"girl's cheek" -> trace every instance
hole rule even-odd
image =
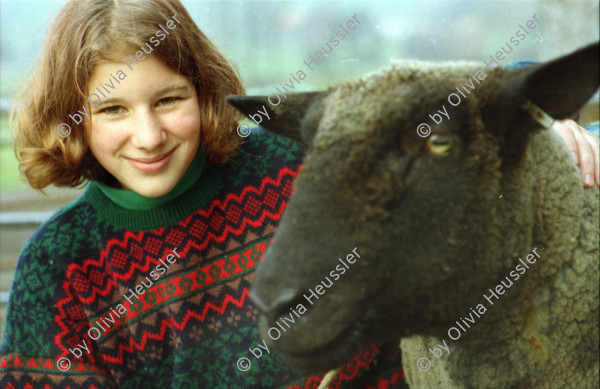
[[[129,132],[128,128],[127,121],[112,122],[103,120],[100,118],[93,118],[92,121],[91,126],[86,126],[87,135],[92,149],[104,152],[114,152],[120,149],[127,141]]]
[[[194,128],[191,128],[192,131],[199,131],[200,127],[201,117],[201,112],[198,103],[197,99],[195,99],[186,106],[187,116],[183,116],[188,120],[189,124],[188,125]]]
[[[187,104],[180,109],[169,113],[165,118],[165,123],[169,129],[179,137],[186,138],[193,137],[199,134],[201,118],[200,117],[200,111],[197,105]]]

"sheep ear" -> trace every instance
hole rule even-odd
[[[536,106],[555,119],[563,119],[571,117],[589,100],[598,88],[599,82],[599,43],[597,42],[567,55],[549,62],[513,70],[500,80],[498,87],[484,111],[484,120],[499,131],[505,145],[503,149],[506,159],[517,158],[524,152],[527,142],[527,133],[548,126],[533,118],[541,115]],[[549,124],[550,120],[545,122]]]
[[[599,43],[597,42],[570,54],[547,63],[538,65],[527,72],[521,87],[521,92],[525,98],[531,101],[554,118],[561,119],[570,117],[588,101],[599,87]]]
[[[311,142],[315,131],[307,125],[319,125],[312,120],[306,121],[305,119],[313,110],[320,111],[319,107],[321,100],[329,94],[329,90],[322,92],[310,92],[290,94],[285,98],[276,106],[272,106],[268,101],[266,96],[252,96],[230,95],[226,96],[226,101],[240,112],[254,120],[254,122],[271,132],[298,141],[307,147]]]

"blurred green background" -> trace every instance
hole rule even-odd
[[[540,23],[536,29],[543,41],[538,42],[531,36],[511,54],[503,65],[518,59],[546,60],[598,39],[598,2],[585,0],[553,1],[467,1],[457,0],[435,1],[205,1],[183,0],[184,4],[198,25],[225,53],[239,69],[249,94],[270,93],[299,69],[305,68],[303,62],[340,29],[338,25],[356,13],[361,23],[300,85],[299,90],[323,89],[340,81],[349,80],[387,65],[390,59],[407,58],[426,60],[482,60],[515,34],[519,24],[524,24],[535,12]],[[0,65],[0,191],[26,187],[19,179],[11,149],[6,113],[16,91],[30,73],[37,59],[47,28],[64,1],[2,0],[0,4],[1,36]]]
[[[361,23],[300,85],[299,90],[322,89],[341,81],[352,79],[387,65],[390,59],[409,58],[428,60],[482,60],[495,51],[517,31],[535,12],[540,23],[535,31],[541,33],[542,43],[530,37],[507,58],[507,62],[522,59],[546,60],[598,39],[598,2],[585,0],[477,1],[450,0],[442,1],[205,1],[183,0],[184,4],[198,25],[225,53],[239,68],[249,94],[268,93],[302,67],[304,61],[332,36],[343,22],[356,13]],[[65,1],[1,0],[0,85],[0,191],[27,188],[19,179],[11,149],[6,113],[16,91],[30,73],[37,59],[47,28]]]
[[[19,176],[17,161],[12,151],[12,144],[10,141],[8,122],[8,115],[4,112],[0,114],[0,127],[1,131],[0,136],[0,190],[4,190],[17,187],[23,187],[25,184],[20,181]]]

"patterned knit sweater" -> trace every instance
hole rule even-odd
[[[255,358],[248,349],[261,343],[256,321],[259,314],[248,297],[255,270],[271,239],[292,191],[292,182],[298,174],[303,153],[296,143],[256,130],[229,163],[218,168],[205,164],[201,153],[172,192],[158,199],[148,199],[131,192],[91,183],[82,196],[58,212],[38,230],[27,243],[20,256],[8,306],[6,328],[0,349],[0,389],[59,388],[316,388],[323,377],[302,374],[291,369],[273,352]],[[330,388],[405,388],[397,344],[368,347],[347,363]],[[252,365],[246,372],[238,369],[238,359],[246,357]]]

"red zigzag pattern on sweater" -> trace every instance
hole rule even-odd
[[[192,239],[188,240],[185,246],[180,251],[181,258],[185,258],[191,247],[201,250],[206,249],[210,243],[221,243],[231,236],[239,236],[244,232],[247,225],[258,227],[262,225],[267,217],[274,221],[279,220],[285,208],[293,186],[293,180],[299,173],[300,167],[295,171],[289,168],[281,169],[276,179],[264,177],[259,188],[248,186],[243,189],[240,194],[230,193],[222,200],[215,200],[205,209],[199,210],[175,226],[151,231],[137,232],[125,231],[121,240],[114,238],[109,240],[105,248],[101,251],[98,259],[88,258],[81,264],[71,264],[67,270],[67,280],[62,286],[67,296],[57,302],[57,307],[60,313],[55,319],[63,330],[55,336],[55,344],[67,354],[68,346],[79,340],[72,337],[65,345],[63,338],[74,332],[68,324],[68,318],[80,320],[80,331],[87,320],[86,314],[77,301],[87,304],[94,302],[100,296],[106,297],[117,287],[117,280],[128,281],[137,273],[147,274],[172,247],[180,244],[183,238],[181,233],[179,241],[170,234],[163,238],[166,230],[175,231],[179,228],[188,230],[193,219],[196,223],[190,227],[199,231],[195,235],[198,240],[203,239],[198,243]],[[115,254],[120,252],[132,255],[139,261],[129,261],[130,268],[124,273],[115,273],[111,262],[115,262]],[[153,239],[153,249],[144,258],[142,246],[148,250],[148,244],[141,244],[144,239]],[[227,219],[232,222],[219,231],[225,218],[218,216],[219,211],[225,214]],[[131,338],[128,351],[135,345],[139,347],[146,343],[146,338],[136,345]],[[104,290],[90,283],[85,274],[90,274],[90,278],[94,278],[94,283],[100,286],[105,283]],[[280,194],[269,187],[280,188],[283,182],[283,188],[278,190],[286,200],[280,200]],[[167,326],[171,326],[176,323],[162,324],[161,329],[161,336]],[[240,208],[247,214],[255,217],[239,216]],[[246,295],[244,293],[236,304],[243,304]],[[224,309],[233,299],[225,301],[219,310]],[[221,233],[207,232],[209,226]],[[184,321],[182,329],[189,319],[187,315]],[[201,223],[202,218],[209,223]],[[263,204],[262,212],[257,214]],[[256,200],[254,196],[258,197],[261,201]],[[87,295],[81,295],[91,290]]]

